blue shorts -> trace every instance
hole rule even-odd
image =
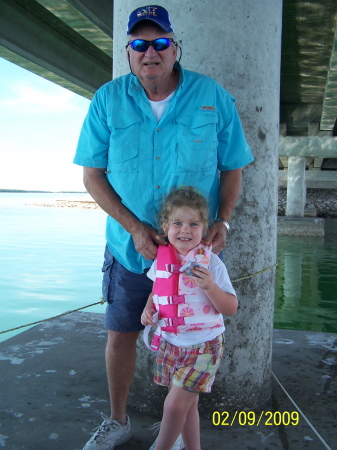
[[[141,323],[140,318],[153,286],[153,281],[147,277],[146,272],[139,274],[131,272],[118,262],[106,246],[104,257],[104,264],[102,269],[103,275],[102,291],[104,300],[108,303],[106,308],[105,321],[104,325],[106,329],[121,332],[131,332],[143,330],[145,328]]]

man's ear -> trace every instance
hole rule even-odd
[[[174,45],[175,61],[177,59],[178,51],[178,45],[176,42]]]

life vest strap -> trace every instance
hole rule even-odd
[[[153,295],[155,303],[161,305],[178,304],[187,302],[186,301],[185,299],[185,295],[162,296],[161,296]]]
[[[200,325],[208,323],[207,324],[207,328],[210,327],[210,323],[218,324],[218,321],[214,320],[214,316],[209,318],[204,316],[205,315],[195,315],[197,316],[187,317],[171,317],[159,319],[158,323],[159,327],[163,329],[166,327],[176,327],[182,325],[193,325],[197,324]]]
[[[190,304],[191,303],[200,303],[200,299],[195,295],[184,294],[184,295],[162,296],[161,296],[154,294],[153,297],[155,303],[159,305],[179,304],[184,303]]]
[[[170,278],[172,276],[172,272],[161,270],[157,270],[156,272],[156,276],[157,278],[166,279]]]
[[[180,272],[181,265],[179,264],[165,264],[165,268],[167,272],[172,273],[170,274],[174,273],[176,274]]]

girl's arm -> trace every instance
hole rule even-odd
[[[199,277],[195,277],[194,279],[197,285],[204,290],[209,299],[218,312],[224,315],[228,316],[232,315],[237,311],[238,305],[237,297],[234,295],[224,291],[215,283],[212,273],[207,269],[199,266],[192,270]]]
[[[153,314],[156,313],[156,309],[155,311],[153,300],[152,293],[152,291],[148,298],[147,302],[144,308],[143,312],[141,316],[141,322],[143,326],[145,326],[149,325],[153,326],[155,325],[152,320]]]

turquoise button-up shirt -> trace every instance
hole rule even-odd
[[[219,172],[237,169],[251,162],[253,157],[244,135],[233,97],[214,80],[206,76],[182,69],[179,65],[180,80],[175,92],[160,121],[155,118],[143,88],[137,77],[130,74],[118,78],[102,86],[96,93],[92,101],[80,135],[74,163],[87,167],[106,168],[108,181],[121,199],[122,203],[142,221],[157,229],[157,215],[165,196],[174,188],[190,185],[199,190],[208,200],[212,220],[216,217],[219,193]],[[141,273],[152,264],[140,255],[135,249],[132,236],[116,221],[108,215],[106,230],[107,243],[111,252],[124,267],[136,273]]]

